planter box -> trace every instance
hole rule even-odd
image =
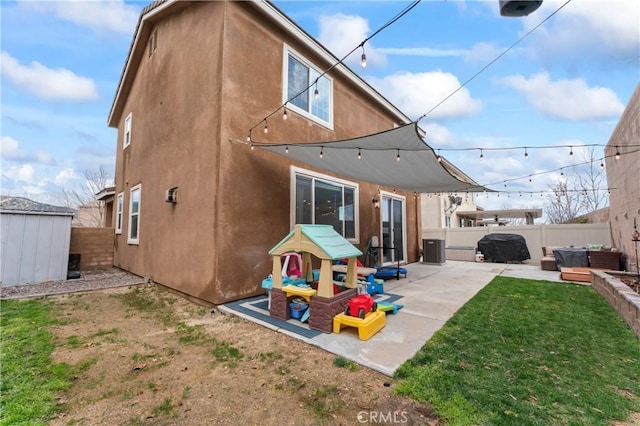
[[[621,252],[603,251],[589,251],[589,260],[591,268],[601,269],[605,269],[618,271],[620,270]]]
[[[623,319],[631,328],[640,339],[640,295],[634,291],[618,278],[601,271],[597,271],[591,270],[591,283],[593,288],[608,301],[611,306],[618,312]]]

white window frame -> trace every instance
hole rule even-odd
[[[307,111],[288,101],[287,108],[294,111],[303,116],[323,126],[333,130],[334,102],[333,92],[334,88],[333,79],[326,74],[321,77],[327,80],[330,88],[328,95],[329,109],[329,119],[327,121],[315,115],[311,111]],[[288,81],[289,59],[290,55],[310,69],[319,74],[324,72],[314,65],[302,55],[297,52],[285,43],[283,51],[283,74],[282,97],[283,104],[289,100],[288,89]],[[310,109],[314,99],[314,86],[311,86],[307,93],[309,97],[309,103]],[[313,81],[309,79],[309,85]],[[321,94],[323,97],[325,94]]]
[[[117,196],[116,201],[116,211],[115,234],[122,234],[123,215],[124,211],[124,193],[120,192]]]
[[[380,202],[382,203],[383,199],[387,198],[395,200],[398,200],[402,202],[402,221],[403,255],[403,259],[400,260],[401,263],[407,263],[408,254],[407,247],[408,249],[407,232],[407,201],[405,196],[400,195],[396,193],[380,190]],[[379,235],[382,236],[383,232],[382,226],[383,218],[381,213],[380,218],[380,224]],[[396,262],[386,263],[384,264],[395,264]]]
[[[139,244],[140,225],[141,197],[141,184],[133,186],[130,190],[128,220],[128,232],[127,234],[128,238],[127,240],[128,244]],[[139,195],[138,210],[135,214],[137,218],[137,234],[135,238],[132,238],[131,234],[132,226],[132,217],[134,216],[133,209],[133,194],[135,191],[139,191]]]
[[[293,229],[296,223],[296,176],[300,175],[306,177],[314,179],[319,179],[333,184],[350,187],[354,189],[354,228],[355,238],[347,238],[347,240],[355,244],[359,244],[360,240],[359,236],[360,226],[359,222],[360,218],[359,209],[359,184],[354,182],[341,179],[294,166],[291,166],[290,205],[290,229]],[[312,197],[314,197],[314,191],[312,191]],[[312,203],[316,203],[314,199]],[[315,224],[315,217],[313,221]]]
[[[131,143],[132,123],[132,113],[129,113],[127,117],[125,118],[123,132],[123,149],[127,148]]]

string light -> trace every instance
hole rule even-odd
[[[563,176],[564,176],[563,168],[561,168],[561,172],[560,175]]]
[[[617,161],[620,157],[620,153],[617,145],[615,146],[616,148],[615,158]]]
[[[315,85],[314,98],[316,101],[319,100],[319,92],[317,86],[317,79]]]
[[[396,161],[399,162],[400,160],[400,151],[398,148],[397,153]]]
[[[254,149],[254,147],[253,142],[250,147],[251,151],[255,150]]]
[[[268,132],[268,126],[266,118],[264,121],[264,133],[267,134]]]
[[[288,154],[289,152],[289,147],[287,144],[285,148],[285,153]]]
[[[361,154],[361,150],[362,149],[358,148],[358,155],[357,157],[359,161],[362,157]]]
[[[285,120],[285,122],[288,118],[288,116],[286,104],[285,104],[283,112],[283,120]]]
[[[525,159],[528,159],[529,156],[527,151],[527,147],[523,148],[525,149],[525,151],[524,155]]]
[[[482,161],[484,157],[483,154],[483,149],[480,149],[480,160]]]
[[[532,181],[532,177],[531,176],[533,175],[529,175],[529,180],[530,184]]]
[[[364,49],[364,43],[362,46],[361,64],[361,66],[363,69],[366,68],[367,64],[367,60],[366,55]]]
[[[601,161],[600,165],[600,169],[603,170],[604,170],[605,167],[603,162]]]
[[[249,130],[248,135],[246,140],[248,141],[246,142],[251,142],[251,130]]]
[[[573,158],[573,151],[571,146],[570,148],[570,152],[569,154],[570,158]]]
[[[440,149],[438,149],[437,161],[440,163],[442,160],[442,158],[440,154]]]
[[[323,157],[323,146],[321,146],[320,155],[319,155],[322,160]]]

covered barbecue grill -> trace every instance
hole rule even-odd
[[[513,234],[494,233],[484,236],[477,244],[477,248],[484,256],[485,261],[490,262],[522,262],[531,258],[525,240],[521,235]]]

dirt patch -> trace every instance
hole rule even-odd
[[[152,285],[144,285],[129,289],[124,288],[56,297],[62,324],[54,328],[57,348],[54,354],[54,362],[66,362],[81,369],[72,388],[59,399],[65,409],[51,424],[206,425],[260,424],[265,425],[314,424],[341,425],[364,424],[439,424],[430,407],[392,394],[395,380],[297,340],[236,317],[216,313],[213,318],[209,310]]]
[[[634,291],[639,294],[640,294],[640,280],[634,277],[628,276],[617,276],[617,279],[618,278]]]

